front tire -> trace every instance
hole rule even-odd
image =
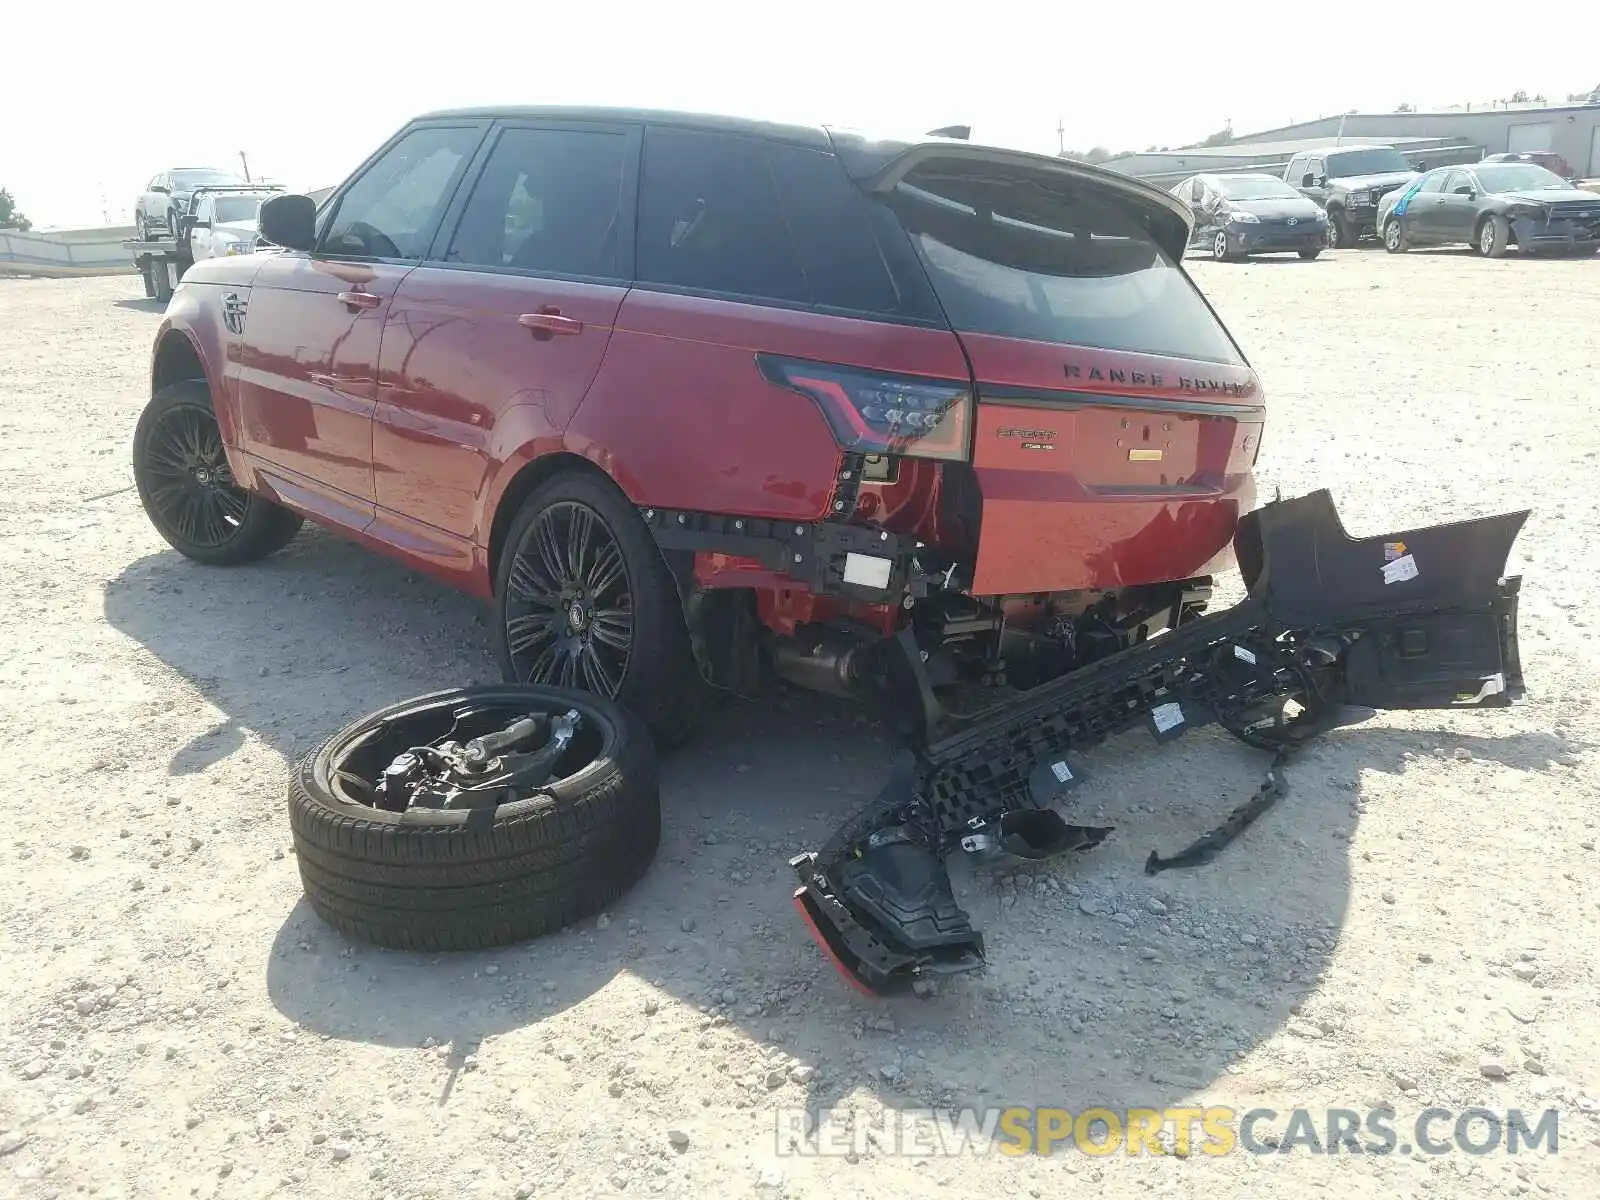
[[[1505,217],[1498,215],[1493,215],[1483,222],[1479,229],[1476,244],[1480,253],[1486,257],[1495,259],[1503,257],[1506,253],[1510,243],[1511,233],[1509,223]]]
[[[1385,249],[1388,253],[1396,254],[1405,252],[1409,247],[1409,242],[1405,235],[1403,227],[1398,218],[1392,218],[1386,223],[1383,234],[1383,241]]]
[[[133,467],[136,487],[145,512],[161,536],[184,556],[207,565],[230,566],[256,561],[277,551],[291,540],[302,524],[302,517],[237,486],[228,463],[207,387],[202,381],[192,380],[169,385],[153,397],[139,418],[134,434]]]
[[[1219,230],[1214,236],[1211,246],[1211,253],[1214,261],[1222,262],[1231,261],[1235,256],[1231,248],[1226,230]]]
[[[663,750],[686,741],[710,708],[712,693],[696,665],[675,581],[650,532],[630,502],[609,481],[581,472],[559,474],[540,487],[524,504],[509,528],[497,570],[494,606],[497,659],[507,682],[573,687],[614,699],[644,719]]]
[[[1302,260],[1309,261],[1313,261],[1319,257],[1322,251],[1320,247],[1319,248],[1303,249],[1297,252],[1299,256]]]
[[[1348,221],[1341,210],[1331,210],[1328,214],[1328,249],[1347,249],[1356,247],[1358,239],[1355,227]]]

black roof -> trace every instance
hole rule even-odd
[[[718,114],[606,106],[508,105],[438,110],[418,116],[411,121],[523,119],[529,120],[668,125],[776,140],[836,153],[849,176],[863,182],[903,174],[919,161],[931,156],[1007,161],[1032,168],[1045,167],[1067,174],[1096,179],[1114,189],[1168,209],[1167,219],[1183,226],[1166,231],[1181,246],[1186,240],[1190,211],[1161,187],[1102,167],[1045,154],[994,147],[930,133],[899,137],[881,137],[840,126],[779,123]]]
[[[822,149],[830,148],[829,134],[824,126],[780,123],[724,115],[681,111],[599,106],[513,106],[486,106],[435,111],[419,116],[414,120],[463,119],[534,119],[674,125],[748,135],[793,142]]]

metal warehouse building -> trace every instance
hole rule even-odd
[[[1458,161],[1475,161],[1484,154],[1546,150],[1562,155],[1579,175],[1600,178],[1600,102],[1568,105],[1517,105],[1506,108],[1416,113],[1352,114],[1330,117],[1250,134],[1224,146],[1183,148],[1123,156],[1106,162],[1104,166],[1156,182],[1175,183],[1188,175],[1203,172],[1256,171],[1280,172],[1293,151],[1342,141],[1392,144],[1411,160],[1430,167]]]

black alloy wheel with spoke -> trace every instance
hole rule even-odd
[[[645,719],[660,749],[684,742],[710,708],[713,695],[696,666],[674,576],[634,506],[608,478],[580,470],[562,472],[545,481],[520,506],[505,535],[496,565],[495,604],[497,652],[503,676],[509,682],[574,687],[616,700]]]
[[[148,404],[135,430],[133,457],[135,481],[143,507],[159,533],[183,555],[208,564],[228,565],[253,561],[274,552],[292,538],[302,522],[299,517],[239,487],[233,477],[205,384],[197,380],[164,387]]]
[[[538,511],[522,544],[513,550],[506,602],[505,635],[520,681],[582,689],[614,699],[627,671],[633,640],[632,593],[621,549],[598,513],[581,502],[566,500],[552,503]]]

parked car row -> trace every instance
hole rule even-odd
[[[1391,253],[1414,246],[1464,244],[1489,257],[1502,257],[1513,245],[1523,253],[1557,250],[1589,255],[1600,249],[1600,196],[1555,173],[1534,154],[1495,154],[1476,164],[1442,166],[1419,174],[1393,146],[1353,146],[1310,150],[1292,156],[1282,178],[1264,173],[1204,174],[1190,177],[1171,190],[1191,208],[1195,225],[1190,244],[1222,262],[1261,253],[1294,251],[1304,259],[1315,259],[1323,248],[1353,247],[1364,237],[1377,236]]]

